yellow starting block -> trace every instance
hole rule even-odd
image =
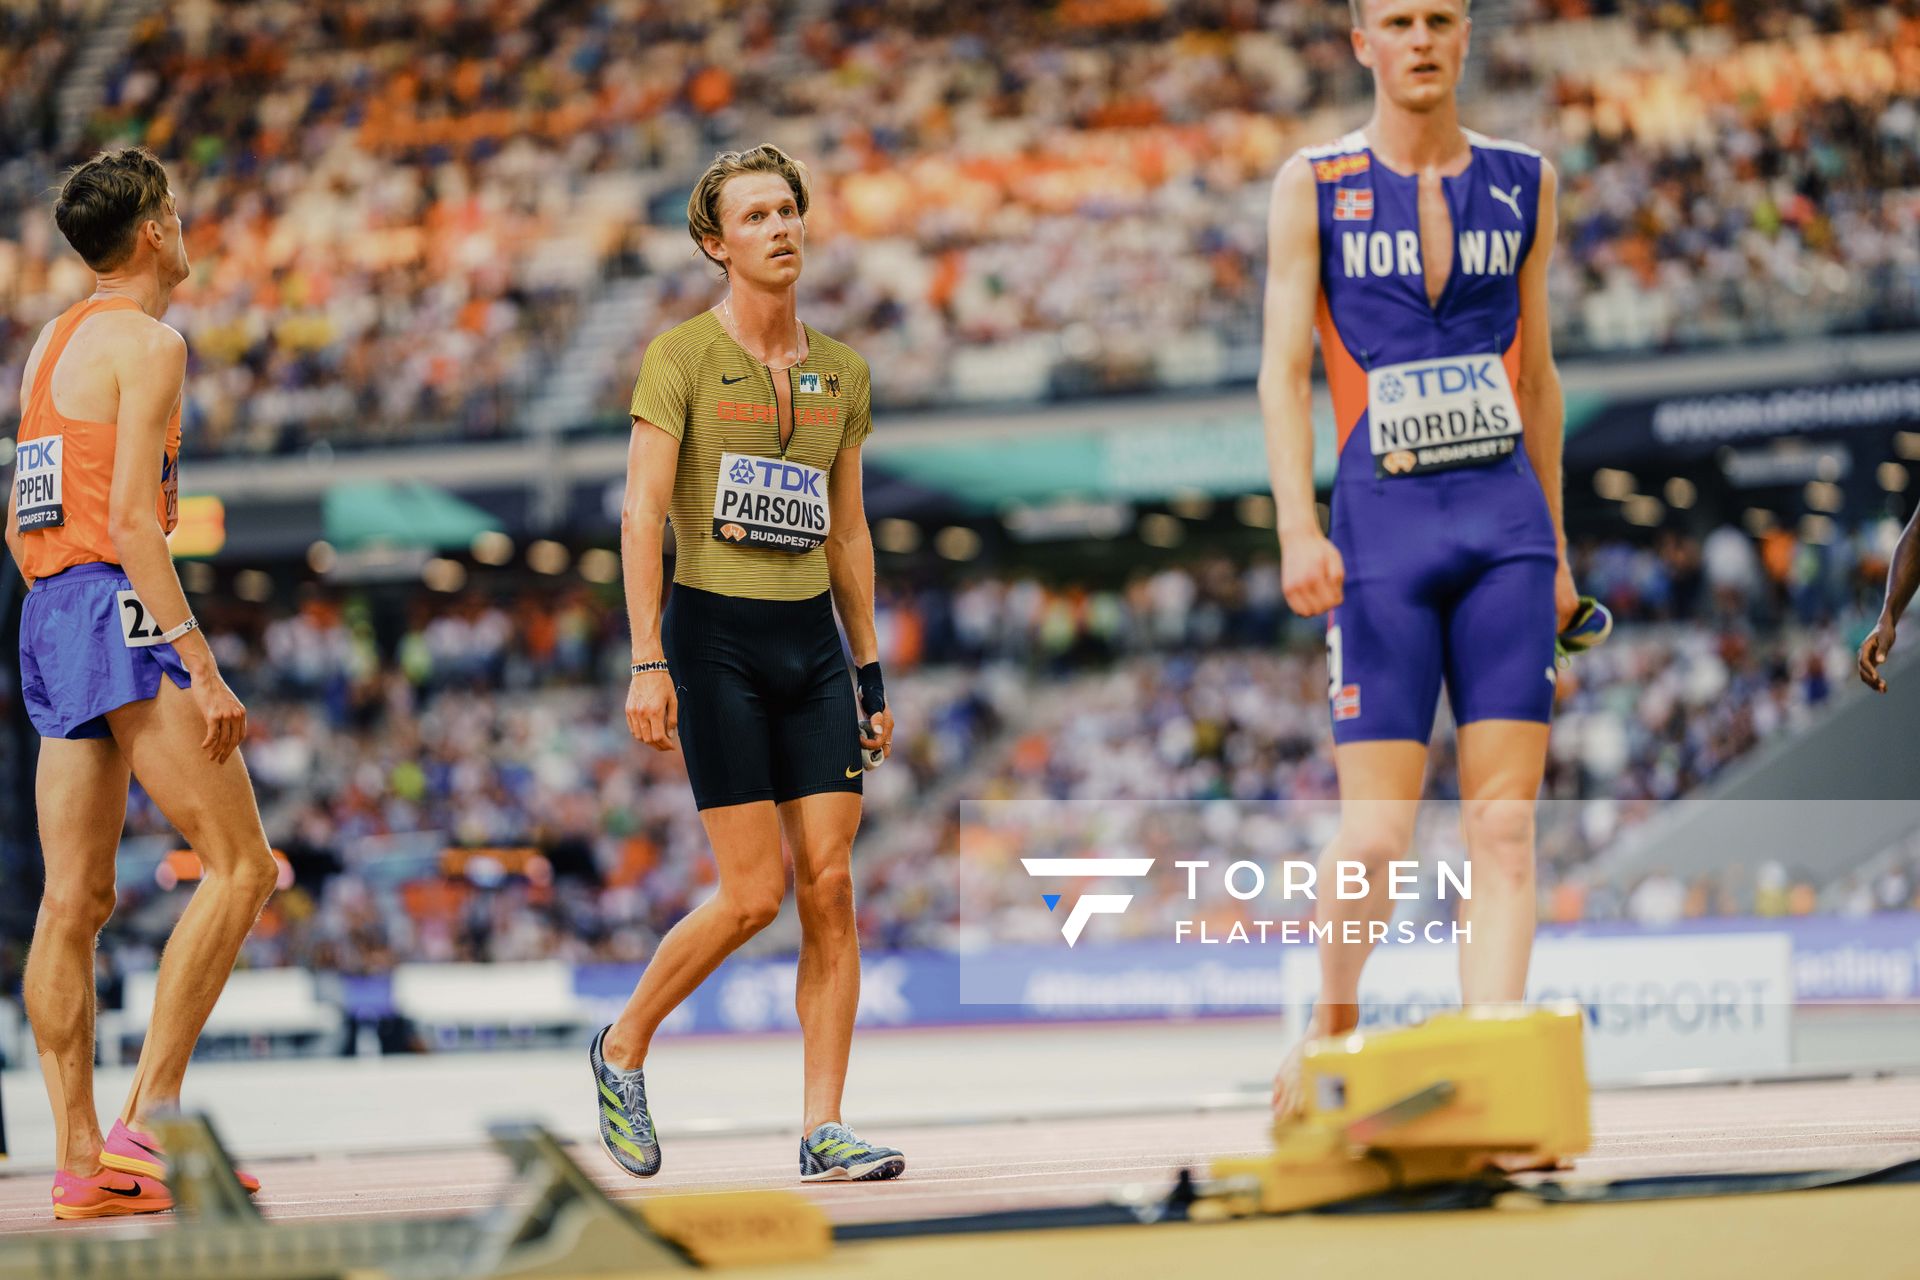
[[[1300,1117],[1275,1125],[1275,1151],[1265,1158],[1216,1161],[1210,1194],[1192,1207],[1196,1218],[1292,1212],[1375,1193],[1480,1177],[1496,1155],[1515,1155],[1550,1162],[1585,1151],[1590,1143],[1589,1092],[1584,1067],[1581,1017],[1576,1007],[1477,1009],[1439,1015],[1419,1026],[1315,1041],[1305,1051],[1302,1084],[1307,1107]]]

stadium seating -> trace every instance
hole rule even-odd
[[[915,9],[909,25],[868,3],[833,3],[790,25],[786,8],[678,21],[666,7],[580,22],[567,4],[461,11],[451,33],[425,8],[369,15],[342,0],[291,8],[227,3],[165,6],[140,27],[74,144],[27,152],[0,206],[0,368],[17,371],[41,323],[86,286],[37,200],[59,165],[104,142],[147,141],[173,165],[197,270],[173,310],[196,352],[188,404],[189,456],[460,439],[623,421],[627,391],[647,339],[716,299],[721,283],[683,234],[681,193],[716,146],[775,137],[812,162],[818,182],[804,316],[861,349],[878,370],[876,397],[885,408],[1044,398],[1250,380],[1256,359],[1266,183],[1288,151],[1354,126],[1367,83],[1348,55],[1345,3],[1168,4],[1154,18],[1077,21],[1078,10],[1011,4]],[[1792,19],[1632,5],[1594,18],[1514,6],[1487,15],[1470,115],[1477,127],[1541,145],[1563,175],[1555,328],[1563,352],[1659,349],[1920,324],[1920,236],[1911,193],[1920,186],[1920,25],[1907,6],[1843,2]],[[53,29],[22,30],[26,85],[75,74],[78,52]],[[729,70],[728,50],[753,48],[752,72]]]

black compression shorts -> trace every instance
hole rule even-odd
[[[664,649],[678,698],[678,733],[698,809],[769,800],[780,803],[803,796],[829,791],[862,792],[862,771],[855,698],[828,592],[798,602],[732,597],[674,584],[667,600],[662,629]]]

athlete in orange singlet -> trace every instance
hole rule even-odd
[[[25,1001],[55,1116],[58,1165],[52,1192],[55,1217],[86,1218],[170,1209],[164,1157],[147,1131],[150,1116],[176,1106],[192,1048],[277,877],[239,748],[246,731],[245,711],[222,679],[172,566],[166,535],[175,524],[185,341],[161,320],[173,290],[190,272],[167,173],[147,150],[138,148],[100,154],[67,176],[54,211],[60,229],[97,275],[96,291],[45,327],[24,368],[19,449],[6,526],[7,545],[31,589],[22,614],[20,665],[23,701],[42,740],[36,778],[36,804],[46,875],[24,982]],[[197,853],[205,873],[162,955],[151,1022],[125,1108],[105,1139],[94,1108],[94,947],[115,903],[115,859],[132,775]]]

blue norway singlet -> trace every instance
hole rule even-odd
[[[1416,181],[1379,163],[1360,132],[1303,153],[1312,166],[1318,202],[1321,300],[1316,323],[1334,407],[1338,448],[1331,535],[1346,564],[1344,600],[1329,617],[1330,700],[1337,742],[1395,739],[1428,740],[1443,677],[1459,723],[1483,719],[1548,720],[1553,699],[1554,579],[1558,555],[1550,515],[1525,450],[1515,387],[1520,369],[1520,269],[1535,245],[1543,161],[1537,151],[1468,132],[1472,158],[1463,173],[1442,180],[1454,238],[1451,267],[1437,303],[1427,298]]]

